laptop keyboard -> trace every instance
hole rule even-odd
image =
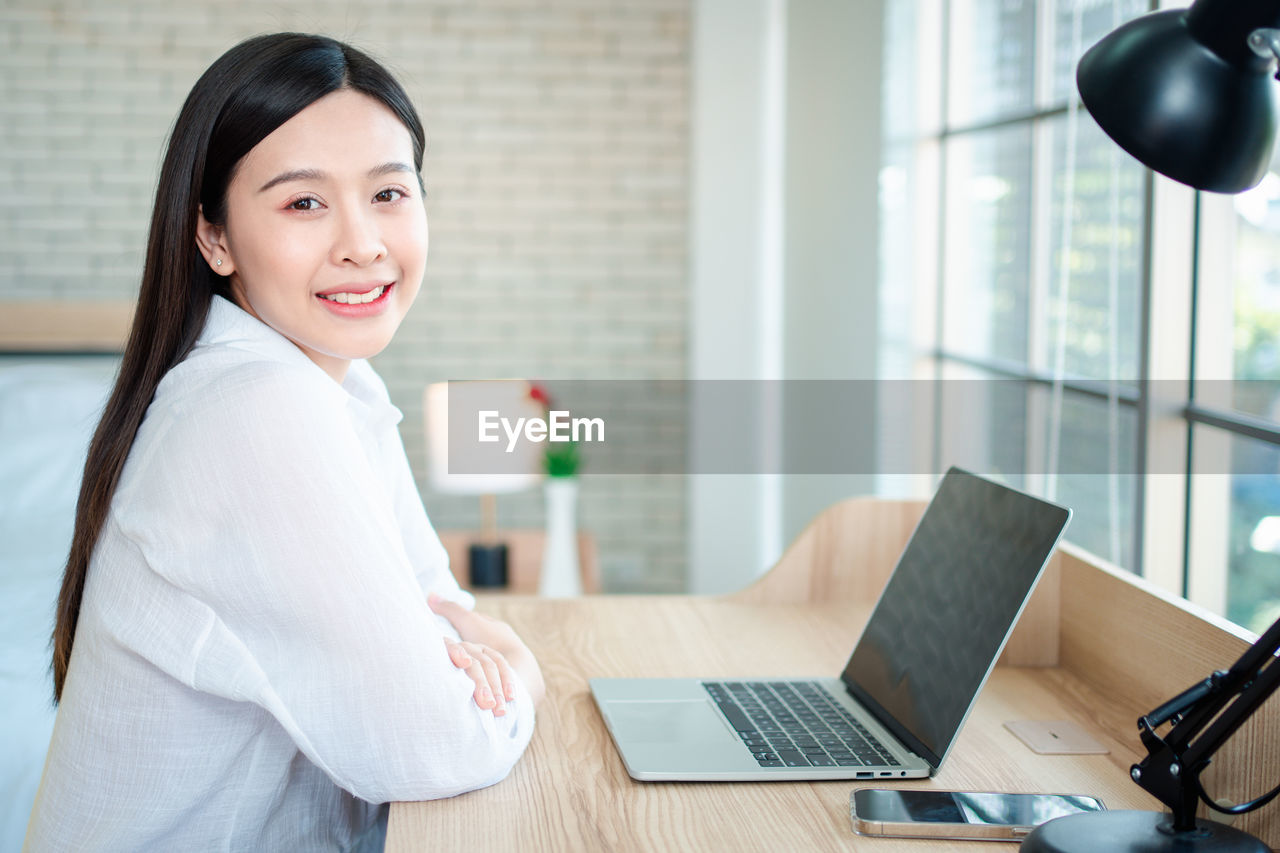
[[[703,682],[704,687],[730,722],[761,767],[854,766],[898,766],[899,762],[852,714],[829,698],[825,690],[816,682],[733,682]]]

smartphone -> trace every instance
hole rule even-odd
[[[850,809],[855,833],[865,835],[947,839],[970,839],[1019,841],[1036,826],[1051,819],[1076,813],[1102,810],[1106,808],[1097,798],[1075,795],[971,792],[961,792],[931,789],[899,789],[859,788],[850,793]]]

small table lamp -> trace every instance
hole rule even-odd
[[[471,587],[499,587],[507,584],[507,546],[499,538],[495,496],[526,490],[543,479],[542,445],[521,440],[507,453],[508,437],[499,426],[494,432],[499,442],[479,449],[477,421],[480,411],[494,411],[513,425],[519,418],[542,417],[541,405],[530,397],[530,384],[521,380],[442,382],[429,384],[423,392],[429,481],[433,490],[441,493],[479,495],[481,507],[481,538],[469,546],[468,576]],[[451,450],[450,433],[454,438]]]

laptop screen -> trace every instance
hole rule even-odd
[[[843,680],[853,696],[870,709],[891,732],[936,768],[951,746],[1069,518],[1071,511],[954,468],[948,471],[904,551],[844,671]]]

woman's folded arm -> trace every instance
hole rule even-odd
[[[284,727],[302,752],[345,790],[372,802],[449,796],[503,779],[528,744],[534,720],[533,699],[519,677],[515,697],[501,717],[476,705],[472,680],[450,661],[444,639],[458,637],[447,621],[430,610],[408,558],[371,437],[348,417],[340,398],[305,374],[270,365],[209,389],[194,411],[181,412],[149,427],[159,431],[133,477],[128,470],[117,501],[123,533],[133,538],[157,584],[177,601],[171,638],[152,628],[133,638],[139,652],[161,664],[178,648],[190,656],[186,663],[171,663],[175,677],[188,677],[195,689],[261,705]]]

